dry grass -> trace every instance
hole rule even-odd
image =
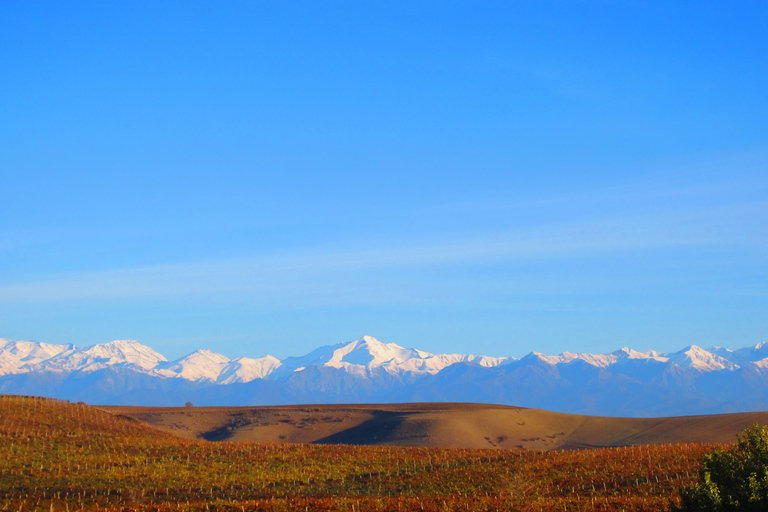
[[[594,447],[611,447],[652,444],[701,443],[731,443],[738,433],[755,423],[768,424],[768,412],[670,418],[607,418],[554,413],[542,410],[483,404],[426,404],[355,405],[331,405],[256,407],[154,408],[148,407],[109,407],[104,410],[133,417],[171,433],[192,439],[240,441],[439,447],[549,450]]]

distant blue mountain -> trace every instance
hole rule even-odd
[[[281,361],[273,357],[231,359],[207,350],[199,350],[173,362],[148,347],[127,339],[80,349],[74,346],[0,339],[0,394],[37,395],[104,405],[180,406],[189,401],[197,405],[268,405],[330,403],[446,402],[476,402],[515,405],[569,413],[614,416],[668,416],[768,410],[768,347],[765,343],[734,351],[716,347],[706,350],[694,345],[674,353],[638,352],[626,347],[609,354],[581,354],[567,352],[555,357],[533,352],[519,359],[456,354],[435,354],[381,342],[367,335],[359,340],[319,348],[306,355]]]

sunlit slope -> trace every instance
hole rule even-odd
[[[53,442],[64,439],[69,443],[81,442],[89,444],[100,439],[173,439],[175,436],[142,423],[131,417],[111,413],[81,403],[75,404],[48,398],[0,395],[0,436],[6,439],[17,439],[21,441],[39,441],[49,440]]]
[[[768,424],[768,412],[665,418],[615,418],[562,414],[542,410],[480,404],[427,403],[422,404],[366,405],[313,405],[309,406],[177,408],[113,407],[104,409],[120,414],[131,416],[166,431],[185,437],[213,440],[339,444],[420,446],[429,447],[527,449],[539,450],[677,443],[732,443],[740,431],[755,423]]]

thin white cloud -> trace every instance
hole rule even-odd
[[[451,241],[442,240],[416,245],[368,249],[344,248],[309,249],[300,253],[244,259],[198,262],[96,271],[53,276],[25,282],[0,285],[0,301],[46,301],[113,298],[158,298],[176,295],[253,293],[280,298],[331,294],[358,293],[362,290],[375,291],[376,274],[406,274],[414,269],[457,268],[483,264],[557,260],[595,257],[618,252],[666,251],[689,247],[766,247],[768,202],[735,205],[561,223],[497,234]],[[390,289],[393,301],[399,295]]]

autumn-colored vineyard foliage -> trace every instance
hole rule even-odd
[[[679,489],[694,482],[702,453],[711,450],[712,445],[666,445],[556,452],[271,444],[212,442],[180,439],[137,422],[88,406],[32,397],[0,396],[0,510],[18,512],[123,511],[169,512],[342,511],[656,511],[668,509],[670,501],[677,500]]]

